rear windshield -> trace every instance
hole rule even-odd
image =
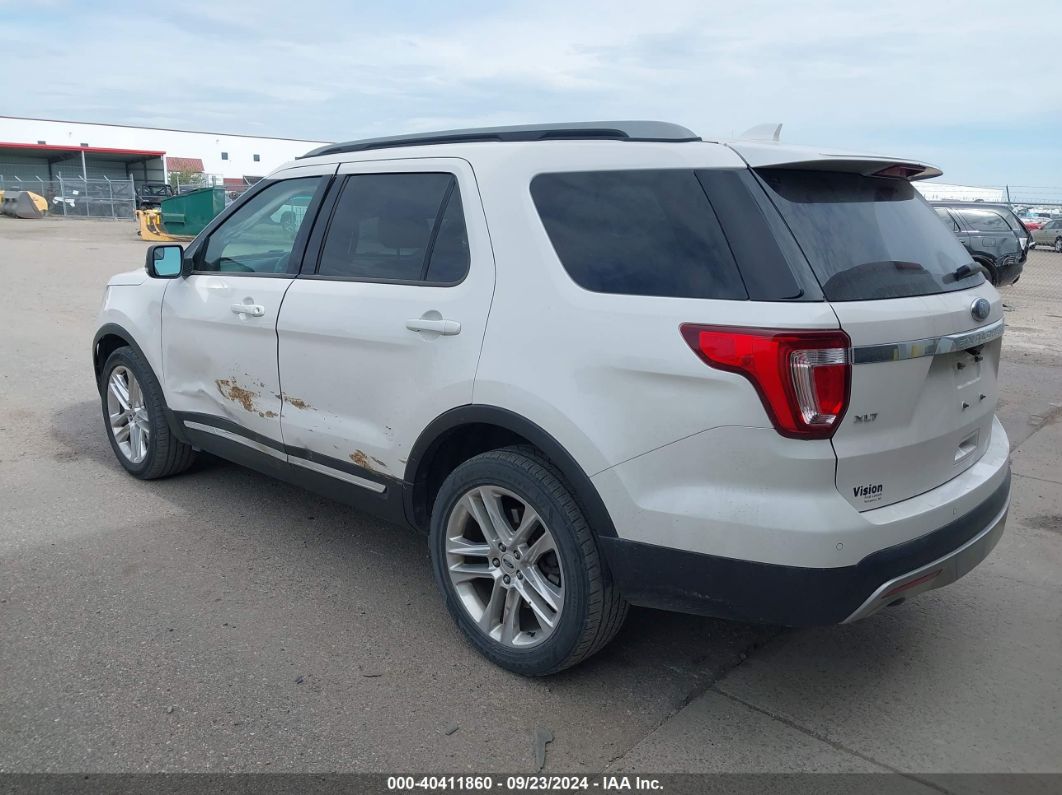
[[[971,257],[910,183],[903,180],[844,173],[778,169],[765,169],[758,171],[780,213],[784,217],[822,285],[824,296],[831,301],[871,300],[936,294],[965,289],[981,283],[984,278],[972,266]]]

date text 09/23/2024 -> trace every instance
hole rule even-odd
[[[659,779],[653,777],[613,775],[595,777],[583,776],[544,775],[477,776],[471,775],[453,776],[390,776],[387,780],[387,790],[393,792],[439,791],[489,791],[496,790],[504,792],[533,791],[543,792],[584,791],[618,792],[623,791],[661,791],[663,786]]]

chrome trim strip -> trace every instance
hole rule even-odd
[[[241,444],[278,459],[349,483],[380,494],[386,490],[386,485],[373,481],[311,461],[286,454],[269,446],[227,430],[193,421],[184,421],[184,426],[190,429],[210,433],[230,441]]]
[[[305,459],[289,456],[287,460],[291,464],[315,471],[319,473],[339,479],[380,494],[386,490],[385,485]]]
[[[184,426],[191,429],[213,434],[230,441],[242,444],[269,455],[282,461],[287,461],[288,457],[285,453],[251,439],[221,428],[192,421],[183,421]]]
[[[938,569],[942,570],[939,575],[923,584],[917,585],[894,598],[905,598],[950,584],[963,576],[985,559],[995,546],[1003,532],[1010,505],[1010,496],[998,515],[977,535],[951,552],[930,563],[891,579],[884,583],[857,609],[841,623],[850,623],[876,613],[895,599],[884,597],[896,587]]]
[[[1002,319],[987,326],[966,332],[938,337],[903,342],[853,347],[853,364],[861,364],[894,361],[930,356],[962,350],[979,346],[1003,336],[1005,324]]]

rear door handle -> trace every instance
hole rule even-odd
[[[265,309],[262,305],[238,303],[231,305],[230,309],[234,313],[247,315],[253,317],[260,317],[264,315]]]
[[[413,331],[421,331],[432,332],[447,336],[459,334],[461,330],[461,325],[458,321],[443,319],[433,319],[418,318],[406,320],[406,328]]]

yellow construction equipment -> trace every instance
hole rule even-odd
[[[28,191],[0,192],[0,212],[11,217],[29,219],[40,218],[47,214],[48,204],[45,198],[35,193]]]
[[[135,210],[138,227],[137,235],[144,240],[154,242],[184,242],[193,240],[194,236],[168,234],[164,229],[162,222],[162,214],[160,209]]]

